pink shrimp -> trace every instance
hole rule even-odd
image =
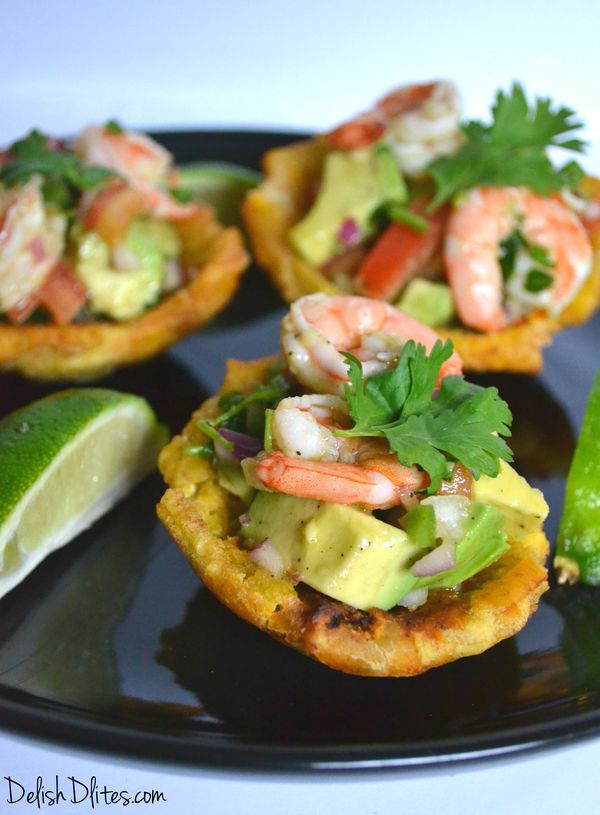
[[[268,454],[257,462],[254,471],[255,479],[268,489],[304,498],[348,505],[359,505],[371,508],[387,508],[401,504],[415,490],[425,488],[428,482],[427,475],[415,467],[406,467],[400,464],[396,456],[392,454],[365,460],[361,465],[336,462],[312,461],[284,456],[282,452],[276,451]]]
[[[158,218],[180,218],[193,214],[198,208],[198,203],[179,204],[168,192],[170,177],[173,171],[173,157],[166,149],[146,135],[131,131],[113,132],[103,126],[91,125],[84,129],[75,142],[74,148],[86,164],[93,164],[105,167],[113,170],[125,178],[142,196],[147,206]]]
[[[444,250],[446,268],[459,316],[466,326],[486,332],[499,330],[534,309],[543,309],[555,317],[573,298],[591,270],[592,250],[589,238],[577,216],[556,198],[547,198],[520,187],[500,187],[496,188],[474,188],[466,194],[450,216]],[[545,287],[532,286],[529,281],[534,262],[525,247],[518,250],[513,270],[505,285],[499,260],[500,243],[518,229],[528,245],[544,249],[553,264],[543,270],[550,277]]]
[[[319,293],[305,296],[294,302],[282,323],[282,345],[290,369],[304,386],[313,391],[343,395],[343,386],[348,380],[346,362],[340,351],[350,352],[362,361],[364,374],[368,377],[393,365],[406,341],[412,339],[423,345],[429,353],[439,337],[433,330],[383,301],[356,296],[328,296]],[[462,361],[455,351],[442,367],[441,376],[462,373]]]
[[[393,90],[377,102],[372,109],[344,123],[325,135],[328,142],[337,150],[354,150],[366,147],[385,136],[396,155],[401,170],[409,175],[419,175],[434,158],[454,152],[463,138],[459,127],[460,113],[460,102],[455,85],[446,81],[435,81],[427,83],[403,85]]]
[[[66,219],[63,215],[50,213],[45,207],[41,192],[41,180],[35,177],[22,186],[8,190],[0,195],[0,311],[19,310],[19,305],[28,299],[31,294],[43,284],[50,272],[62,255],[65,243]]]

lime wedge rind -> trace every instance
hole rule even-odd
[[[146,402],[138,397],[98,390],[65,392],[43,401],[42,411],[56,418],[55,402],[59,401],[63,408],[70,402],[70,418],[61,430],[66,441],[41,471],[30,463],[23,468],[36,472],[18,501],[13,502],[0,527],[0,597],[16,586],[49,554],[63,546],[114,506],[154,467],[159,450],[166,440],[166,431],[158,422]],[[7,428],[0,423],[0,471],[10,471],[19,455],[18,444],[2,448]],[[35,415],[37,424],[34,432],[40,443],[39,459],[46,461],[39,402],[19,412],[18,418],[26,421],[29,414]],[[83,414],[92,412],[86,402],[90,397],[98,401],[98,414],[82,423],[75,418],[78,404]],[[53,449],[60,434],[55,427],[50,445]],[[29,482],[23,478],[21,487]]]
[[[247,192],[258,184],[261,179],[261,174],[251,169],[234,164],[219,162],[198,162],[178,166],[178,186],[190,194],[193,198],[209,204],[214,208],[217,218],[226,225],[232,225],[241,226],[240,209]]]

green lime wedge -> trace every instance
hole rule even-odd
[[[166,441],[166,429],[159,423],[146,401],[140,397],[109,390],[91,388],[67,390],[53,394],[11,414],[0,421],[0,597],[14,587],[50,553],[68,542],[104,514],[154,468],[159,450]]]
[[[215,162],[199,162],[178,166],[178,187],[196,199],[209,203],[214,209],[219,220],[226,225],[241,226],[240,208],[247,191],[256,186],[262,177],[259,172],[235,164]]]

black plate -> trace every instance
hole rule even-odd
[[[285,769],[415,766],[511,753],[597,732],[600,722],[600,590],[555,588],[543,597],[539,610],[520,635],[482,654],[412,679],[366,679],[339,674],[286,648],[234,617],[204,590],[155,518],[154,506],[164,488],[156,475],[76,542],[50,557],[21,585],[0,602],[0,711],[3,725],[100,748],[220,766]],[[553,510],[547,528],[552,539],[560,516],[564,479],[597,358],[600,317],[584,327],[563,332],[546,355],[546,371],[539,379],[508,375],[481,379],[497,384],[515,412],[514,442],[519,468],[545,492]],[[274,351],[282,305],[258,273],[251,269],[236,300],[213,326],[181,343],[164,357],[114,375],[102,384],[145,395],[175,432],[199,402],[218,385],[227,355],[249,358]],[[292,134],[212,133],[165,134],[162,138],[180,160],[221,159],[256,167],[264,149],[293,139]],[[0,378],[0,414],[52,390],[7,374]]]

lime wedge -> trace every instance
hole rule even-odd
[[[257,185],[261,178],[260,173],[236,164],[215,162],[200,162],[178,166],[178,187],[192,196],[192,198],[204,201],[213,206],[218,219],[226,225],[241,226],[240,208],[248,190]]]
[[[0,421],[0,597],[12,589],[50,553],[73,539],[129,492],[136,483],[154,468],[159,450],[166,440],[166,431],[143,398],[110,390],[90,388],[67,390],[53,394],[9,415]]]

